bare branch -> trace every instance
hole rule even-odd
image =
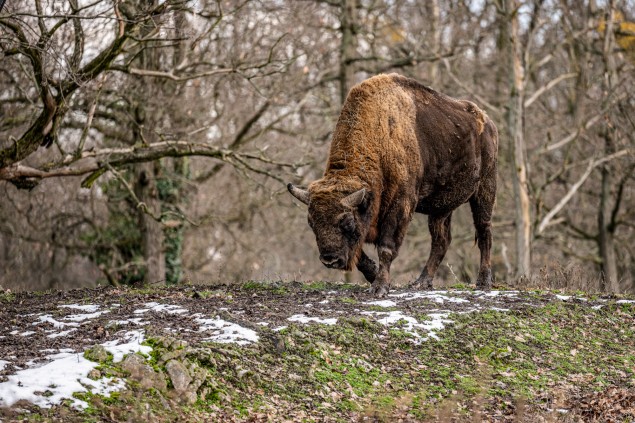
[[[596,160],[590,160],[586,170],[576,183],[574,183],[565,195],[545,216],[537,227],[537,233],[541,234],[555,216],[570,200],[590,175],[595,168],[604,163],[614,159],[625,155],[629,153],[629,149],[625,149],[600,159]]]
[[[524,107],[527,108],[533,103],[544,93],[552,88],[560,82],[564,80],[576,77],[578,73],[567,73],[562,75],[561,75],[542,86],[537,90],[526,100],[525,99]]]
[[[571,142],[577,138],[581,133],[589,129],[597,123],[602,117],[604,113],[600,113],[587,120],[584,126],[577,130],[572,132],[560,140],[556,142],[546,146],[543,153],[550,152],[558,149]]]
[[[189,75],[176,75],[171,71],[169,72],[135,68],[128,68],[120,66],[112,66],[111,69],[134,75],[162,78],[180,82],[195,79],[229,73],[236,72],[236,69],[232,68],[221,68]]]
[[[181,141],[164,141],[142,146],[115,148],[108,148],[92,151],[83,152],[79,158],[67,160],[48,170],[44,170],[31,167],[18,163],[0,169],[0,179],[18,183],[29,181],[33,184],[37,184],[38,180],[55,177],[76,176],[98,173],[96,177],[100,175],[111,167],[116,168],[127,164],[153,161],[165,157],[201,156],[214,158],[228,163],[239,169],[244,169],[268,176],[277,180],[282,179],[266,170],[255,167],[248,162],[258,162],[269,165],[294,169],[303,165],[276,161],[265,156],[261,153],[243,153],[199,143]],[[92,183],[95,178],[90,178]]]

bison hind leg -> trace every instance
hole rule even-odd
[[[492,240],[491,225],[492,214],[495,201],[496,191],[496,173],[495,168],[482,183],[478,191],[469,200],[472,212],[474,224],[476,231],[476,239],[481,255],[479,272],[476,283],[477,288],[487,290],[491,289],[492,282],[491,259]]]
[[[367,281],[372,284],[375,280],[377,276],[378,270],[378,266],[375,261],[371,258],[362,250],[360,258],[356,265],[358,269],[364,276]]]

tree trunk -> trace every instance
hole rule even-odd
[[[162,224],[153,218],[153,216],[159,216],[161,212],[161,203],[159,199],[156,181],[156,169],[159,165],[158,162],[149,162],[135,165],[135,193],[140,201],[147,207],[147,212],[140,207],[138,211],[139,221],[139,225],[142,239],[141,243],[145,264],[146,271],[145,276],[145,282],[149,284],[164,282],[166,277],[165,260],[165,256],[163,248],[164,242],[164,236]]]
[[[356,49],[355,29],[356,5],[357,0],[343,0],[341,5],[340,14],[340,25],[341,34],[340,55],[339,72],[340,94],[340,106],[344,104],[354,78],[354,71],[352,59],[355,57]],[[352,282],[352,272],[345,272],[345,280],[348,284]]]
[[[598,217],[599,234],[598,235],[598,244],[601,260],[601,273],[603,289],[605,291],[616,293],[620,291],[618,276],[616,255],[613,226],[611,220],[612,211],[611,204],[611,188],[613,183],[613,179],[607,162],[602,170],[601,186],[600,203]],[[605,151],[608,156],[610,147],[610,142],[607,141]],[[612,137],[607,134],[606,138]]]
[[[441,51],[441,32],[442,30],[440,20],[441,21],[439,0],[430,0],[426,2],[426,11],[429,17],[432,36],[432,53],[438,55]],[[438,88],[439,84],[439,60],[432,60],[429,64],[429,78],[431,86]]]
[[[505,0],[504,7],[507,32],[510,41],[508,47],[510,73],[509,77],[510,85],[510,95],[508,109],[508,125],[511,144],[510,152],[512,167],[512,178],[516,211],[515,217],[516,235],[516,277],[529,276],[531,269],[531,233],[530,204],[528,192],[527,159],[526,159],[524,133],[524,68],[522,62],[522,52],[517,11],[518,5],[518,0]]]
[[[145,281],[148,285],[166,281],[166,272],[163,224],[154,217],[161,215],[162,207],[157,182],[157,176],[161,165],[159,161],[153,162],[134,164],[135,177],[134,182],[134,189],[139,201],[147,206],[145,211],[142,207],[137,207],[141,236],[141,245],[146,269]],[[161,120],[161,108],[153,113],[146,113],[146,103],[139,101],[134,109],[136,122],[134,143],[139,144],[156,142],[158,138],[154,129]],[[159,69],[160,59],[160,50],[149,48],[142,51],[138,57],[138,66],[143,69]],[[143,92],[148,97],[161,88],[140,80],[140,85],[136,90],[141,98]],[[152,31],[152,26],[143,29],[143,33]],[[156,4],[157,0],[150,0],[151,3]]]
[[[601,175],[601,184],[600,203],[598,213],[598,244],[601,260],[601,270],[603,290],[616,293],[620,291],[618,276],[615,243],[614,236],[615,226],[612,220],[614,214],[611,202],[612,190],[614,182],[610,164],[606,163],[602,168]],[[613,54],[614,43],[613,20],[615,5],[615,0],[611,0],[606,15],[606,23],[603,48],[603,56],[605,68],[603,85],[606,98],[603,102],[607,105],[613,92],[616,70]],[[615,127],[612,123],[610,114],[608,111],[605,117],[605,126],[603,130],[604,146],[604,155],[608,156],[615,153]]]
[[[340,96],[341,104],[343,104],[351,87],[354,74],[354,70],[352,64],[352,59],[354,58],[356,49],[355,32],[356,0],[343,0],[340,14],[341,34],[339,79],[340,85]]]

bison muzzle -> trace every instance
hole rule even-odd
[[[308,206],[308,222],[315,235],[322,263],[329,268],[349,270],[356,266],[371,284],[371,292],[378,296],[386,295],[390,286],[390,265],[397,255],[414,212],[427,214],[431,241],[430,255],[421,274],[410,286],[430,289],[436,272],[451,242],[451,214],[459,205],[470,202],[481,258],[477,288],[490,289],[492,278],[490,256],[492,242],[491,219],[496,193],[498,136],[496,127],[483,111],[469,101],[453,99],[403,76],[392,74],[375,76],[353,87],[344,104],[333,135],[327,167],[323,177],[311,183],[306,190],[288,183],[288,190],[293,196]],[[374,244],[377,248],[379,264],[367,256],[362,248],[364,243]]]

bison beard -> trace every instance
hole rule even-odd
[[[315,234],[321,261],[329,268],[349,270],[355,265],[371,284],[371,292],[378,296],[386,295],[390,286],[390,265],[396,257],[414,212],[427,214],[431,241],[430,255],[421,274],[410,286],[431,289],[434,276],[451,242],[451,214],[460,204],[470,203],[481,257],[477,288],[490,289],[492,279],[490,253],[492,241],[491,220],[496,193],[498,133],[495,125],[478,107],[469,101],[452,99],[399,74],[375,76],[353,87],[344,104],[333,135],[327,167],[323,177],[313,183],[305,190],[289,184],[288,189],[295,198],[308,205],[308,221]],[[376,245],[379,261],[378,265],[363,252],[363,242]]]

